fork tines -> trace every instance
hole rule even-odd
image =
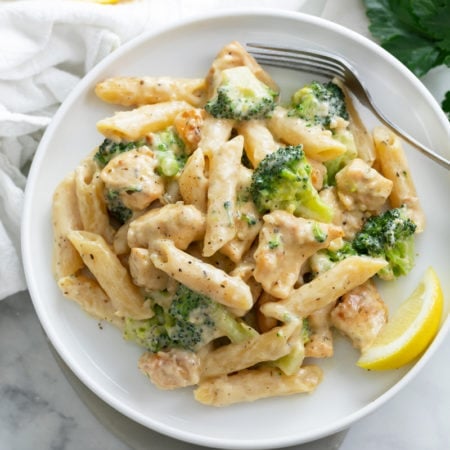
[[[337,77],[345,80],[345,66],[339,61],[323,52],[302,50],[285,47],[275,47],[254,43],[246,43],[249,53],[260,63],[267,65],[293,69],[328,77]]]

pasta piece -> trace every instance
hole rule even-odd
[[[117,112],[111,117],[100,120],[97,124],[97,130],[107,138],[115,140],[137,141],[144,138],[147,133],[160,131],[173,124],[176,116],[180,113],[185,110],[191,109],[191,105],[183,101],[172,101],[159,103],[152,105],[145,105],[129,111],[123,111]]]
[[[305,357],[326,358],[333,356],[333,337],[330,325],[330,312],[334,306],[334,302],[331,303],[313,312],[308,318],[309,329],[311,330],[309,339],[305,344]]]
[[[224,119],[215,119],[210,116],[206,117],[202,126],[201,138],[198,145],[203,151],[206,157],[210,157],[225,143],[229,140],[231,135],[234,124],[234,120]]]
[[[256,307],[256,318],[258,326],[258,330],[264,333],[272,329],[278,325],[278,320],[272,317],[268,317],[262,313],[261,308],[262,305],[269,302],[274,302],[278,300],[263,290],[258,300]]]
[[[78,202],[76,194],[74,173],[71,173],[58,185],[53,195],[52,212],[53,238],[53,272],[57,280],[64,277],[75,273],[85,265],[76,250],[67,238],[67,233],[73,230],[82,229],[82,223],[78,208]]]
[[[248,192],[252,179],[252,170],[240,165],[238,174],[236,202],[236,213],[234,219],[236,231],[235,237],[224,245],[220,250],[224,254],[228,256],[233,261],[238,263],[248,251],[257,237],[262,226],[260,214],[257,209]]]
[[[237,136],[220,147],[216,152],[211,155],[209,167],[209,185],[207,198],[206,229],[204,240],[203,256],[210,256],[220,249],[236,235],[236,226],[234,218],[236,213],[236,193],[239,179],[238,176],[240,170],[243,147],[243,140],[242,136]]]
[[[95,162],[92,158],[87,158],[75,169],[75,177],[76,193],[78,201],[78,208],[83,226],[83,230],[98,234],[104,237],[110,243],[112,243],[114,231],[111,225],[105,202],[104,193],[104,184],[101,178],[100,173]]]
[[[322,369],[317,366],[312,365],[302,367],[296,374],[288,376],[284,374],[278,369],[263,367],[256,369],[249,369],[241,371],[236,374],[226,375],[208,380],[202,381],[194,392],[195,399],[201,403],[212,406],[222,407],[241,402],[249,402],[264,398],[302,393],[308,393],[313,391],[320,383],[323,377]]]
[[[222,270],[200,260],[183,251],[178,249],[172,241],[164,240],[154,242],[152,246],[152,251],[150,257],[155,267],[165,272],[171,277],[195,291],[207,296],[216,301],[235,310],[240,316],[246,313],[253,305],[253,298],[249,286],[239,278],[230,276]]]
[[[370,280],[361,285],[344,294],[332,311],[330,317],[332,325],[346,335],[350,337],[355,348],[359,348],[362,352],[370,346],[386,323],[388,316],[388,310],[374,283]]]
[[[144,319],[152,317],[153,313],[150,308],[148,302],[145,302],[143,297],[138,287],[133,284],[129,274],[125,268],[106,242],[100,235],[84,231],[73,231],[68,234],[69,239],[79,253],[85,264],[93,274],[100,286],[111,300],[116,313],[120,317],[129,317],[135,319]]]
[[[277,302],[267,303],[261,306],[261,311],[267,316],[276,318],[285,322],[289,317],[307,317],[316,311],[335,301],[343,295],[366,281],[388,264],[384,259],[361,256],[350,256],[331,267],[330,269],[320,274],[310,282],[303,285],[292,292],[290,296]]]
[[[286,109],[277,105],[270,119],[267,120],[268,128],[274,135],[278,139],[285,142],[290,145],[303,145],[303,149],[307,157],[320,162],[334,159],[346,152],[346,146],[339,141],[333,138],[331,131],[322,129],[319,125],[311,126],[302,119],[294,117],[289,117]]]
[[[392,181],[382,176],[379,172],[372,168],[366,163],[362,159],[356,158],[348,164],[336,174],[336,183],[337,193],[341,203],[346,210],[359,210],[363,212],[369,211],[374,214],[378,214],[385,204],[392,190],[393,185]]]
[[[162,239],[168,239],[172,241],[177,248],[185,250],[192,242],[203,238],[205,231],[205,218],[203,214],[192,205],[185,205],[181,203],[170,204],[149,211],[130,223],[128,230],[128,244],[131,248],[136,247],[147,248],[152,246],[152,242]]]
[[[169,281],[167,274],[160,270],[156,269],[149,257],[149,252],[147,249],[139,248],[132,248],[129,257],[128,261],[130,274],[135,285],[151,290],[164,290],[167,288]]]
[[[245,152],[253,167],[256,168],[263,159],[269,154],[277,150],[281,146],[275,140],[272,134],[267,127],[266,121],[262,120],[249,120],[245,121],[242,121],[237,124],[237,132],[244,137],[244,144]]]
[[[103,101],[124,106],[137,106],[172,101],[185,101],[192,105],[197,106],[203,103],[206,89],[204,78],[195,78],[155,77],[143,76],[145,77],[115,77],[109,78],[97,84],[95,88],[96,95]]]
[[[182,198],[186,204],[194,205],[199,211],[206,212],[207,204],[207,195],[209,182],[206,173],[206,160],[203,150],[199,146],[188,159],[184,168],[178,179],[179,188]]]
[[[405,205],[411,220],[417,225],[416,232],[418,233],[423,231],[425,227],[425,216],[419,200],[403,147],[398,136],[383,126],[379,126],[374,129],[373,134],[377,156],[381,167],[380,168],[382,174],[393,182],[393,187],[389,199],[392,207],[396,208]]]
[[[202,362],[201,375],[201,379],[205,379],[236,372],[243,369],[251,367],[259,363],[269,361],[274,361],[288,354],[291,350],[291,344],[290,339],[295,329],[293,323],[274,328],[267,332],[242,342],[225,345],[218,348],[208,353]]]
[[[104,291],[99,285],[97,281],[82,274],[77,274],[63,277],[58,280],[58,285],[64,296],[78,303],[83,310],[98,320],[105,320],[122,329],[124,325],[123,319],[115,314],[115,309],[110,299]]]
[[[263,217],[264,224],[259,235],[259,244],[254,256],[256,264],[254,274],[255,279],[260,282],[266,292],[277,298],[285,298],[289,296],[299,277],[301,267],[309,257],[322,248],[326,248],[332,240],[342,236],[342,232],[340,228],[330,224],[321,223],[294,216],[284,211],[277,210]]]

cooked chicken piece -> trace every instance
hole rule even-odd
[[[287,298],[298,280],[302,265],[309,257],[320,249],[327,247],[331,240],[342,236],[341,228],[334,225],[317,222],[294,216],[284,211],[275,211],[263,217],[264,223],[259,236],[259,244],[254,256],[256,264],[254,275],[255,279],[261,283],[265,291],[277,298]]]
[[[175,119],[174,125],[177,132],[186,146],[187,153],[190,154],[197,148],[201,138],[201,129],[204,121],[205,111],[202,109],[192,109],[181,112]]]
[[[150,259],[148,250],[141,248],[132,248],[128,260],[130,274],[134,283],[138,286],[146,288],[150,290],[162,290],[166,289],[169,281],[167,274],[160,270],[156,269]]]
[[[169,390],[194,385],[198,383],[200,378],[200,360],[196,353],[188,351],[176,349],[171,350],[154,353],[145,352],[139,360],[138,365],[139,369],[159,388]]]
[[[314,312],[308,317],[308,321],[311,332],[309,340],[305,345],[305,357],[327,358],[333,356],[333,338],[330,326],[330,312],[334,307],[334,303],[330,303],[324,307]]]
[[[132,150],[123,153],[113,158],[103,169],[100,176],[108,191],[117,191],[124,205],[129,208],[135,210],[141,210],[147,207],[155,200],[161,197],[164,192],[164,185],[162,179],[155,171],[157,164],[157,160],[151,150],[146,147],[141,147],[140,149]]]
[[[346,294],[345,293],[330,314],[332,325],[350,338],[354,346],[363,351],[370,346],[387,321],[388,312],[386,306],[373,282],[369,280]]]
[[[151,210],[132,222],[131,223],[128,230],[128,243],[131,248],[136,247],[147,248],[151,242],[161,239],[167,239],[173,241],[176,247],[184,250],[194,241],[202,238],[205,232],[205,219],[204,214],[191,205],[185,205],[181,202],[173,204],[168,204],[160,208]]]
[[[326,177],[327,170],[324,164],[318,161],[309,158],[308,161],[311,167],[311,180],[314,188],[319,191],[323,188],[325,175]]]
[[[386,202],[392,190],[393,185],[392,181],[382,176],[379,172],[372,168],[365,162],[362,159],[356,158],[336,174],[336,184],[338,196],[345,209],[350,210],[368,211],[378,213]]]

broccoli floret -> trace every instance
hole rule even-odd
[[[283,371],[287,375],[292,375],[296,373],[301,365],[305,355],[304,346],[310,339],[312,333],[309,322],[308,318],[303,318],[302,321],[301,341],[298,345],[294,345],[291,351],[286,355],[280,358],[272,364],[277,367]]]
[[[171,177],[177,175],[184,166],[187,159],[187,155],[184,143],[177,133],[174,127],[168,127],[166,130],[152,134],[149,138],[149,146],[156,154],[158,161],[158,166],[157,170],[160,175]]]
[[[254,75],[248,67],[243,66],[223,70],[222,75],[222,79],[213,98],[206,103],[205,110],[216,118],[234,119],[239,120],[260,119],[268,117],[275,107],[278,93],[262,82]]]
[[[337,116],[347,120],[348,114],[345,103],[345,98],[341,88],[332,82],[322,83],[314,81],[309,84],[296,91],[292,97],[291,104],[288,115],[302,118],[308,122],[315,125],[319,124],[325,128],[329,128]]]
[[[322,200],[312,184],[311,177],[311,166],[307,161],[301,146],[287,146],[267,155],[260,163],[253,173],[250,191],[254,202],[260,213],[277,210],[285,210],[295,215],[323,222],[330,222],[332,218],[332,209],[326,204]]]
[[[373,257],[384,258],[389,264],[376,274],[384,280],[391,280],[408,273],[414,267],[415,255],[414,234],[417,226],[407,216],[403,207],[388,210],[379,215],[370,217],[364,224],[361,230],[357,233],[352,241],[345,241],[341,247],[335,250],[326,249],[320,250],[311,257],[310,264],[314,273],[319,273],[327,270],[337,263],[350,256],[357,255],[365,255]]]
[[[109,139],[105,139],[99,147],[93,158],[101,168],[105,167],[111,159],[120,154],[124,152],[129,151],[140,147],[145,144],[143,141],[121,142],[116,142]]]
[[[203,345],[217,338],[226,336],[233,342],[239,342],[254,336],[258,333],[255,330],[236,317],[225,307],[209,298],[190,289],[180,283],[169,306],[165,308],[158,304],[153,305],[155,314],[151,319],[141,321],[130,319],[126,319],[124,338],[132,340],[146,348],[151,352],[156,352],[163,349],[178,348],[194,351]]]
[[[387,266],[377,273],[381,278],[389,280],[408,273],[413,268],[415,259],[414,240],[414,235],[416,228],[416,224],[406,216],[405,207],[401,207],[388,210],[380,215],[371,217],[366,221],[361,230],[356,235],[352,243],[352,245],[358,254],[367,255],[374,257],[382,257],[388,262]]]
[[[163,308],[157,304],[153,305],[154,316],[147,320],[136,320],[129,318],[125,318],[124,339],[131,340],[146,348],[151,352],[155,353],[161,350],[171,347],[171,340],[166,328],[166,324],[169,319]]]
[[[345,241],[341,247],[339,249],[335,250],[326,249],[322,251],[327,255],[327,256],[331,262],[335,263],[341,261],[349,256],[353,256],[358,254],[358,253],[353,246],[351,242]]]
[[[129,220],[132,216],[132,210],[124,205],[120,196],[120,191],[111,189],[107,191],[105,196],[107,209],[110,215],[115,219],[121,224],[122,224]]]

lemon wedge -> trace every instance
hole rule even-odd
[[[440,281],[434,269],[430,267],[426,271],[421,281],[407,300],[403,302],[370,347],[363,352],[356,364],[360,367],[372,370],[385,370],[398,368],[410,362],[423,353],[436,335],[440,325],[443,311],[443,296]]]

